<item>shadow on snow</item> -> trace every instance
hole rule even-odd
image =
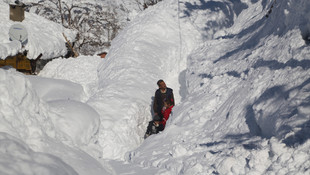
[[[283,140],[286,145],[291,147],[296,146],[305,142],[310,138],[310,120],[308,120],[302,124],[294,125],[294,122],[303,121],[305,118],[304,114],[300,113],[298,109],[300,107],[310,107],[310,90],[309,86],[310,82],[310,78],[309,78],[298,86],[295,87],[288,90],[285,90],[284,86],[276,86],[268,89],[251,105],[247,106],[245,119],[250,131],[249,135],[260,136],[266,138],[276,137]],[[272,101],[270,105],[279,104],[274,106],[275,109],[271,112],[265,114],[263,109],[259,111],[254,112],[253,105],[266,104],[271,101]],[[296,90],[301,93],[302,99],[301,103],[297,103],[290,100],[289,96],[291,92]],[[276,127],[279,120],[283,124],[277,129]],[[284,138],[286,134],[290,133],[291,132],[294,134],[286,138]],[[295,117],[293,121],[289,121],[293,117]],[[297,132],[293,132],[297,129],[300,130]]]

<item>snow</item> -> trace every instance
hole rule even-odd
[[[9,10],[9,6],[6,2],[2,1],[0,3],[0,18],[2,19],[0,22],[1,29],[0,38],[1,39],[0,46],[0,59],[4,59],[8,56],[14,55],[21,51],[25,50],[28,51],[27,57],[30,59],[35,59],[42,53],[41,59],[49,59],[59,57],[64,55],[67,53],[67,49],[65,45],[66,41],[62,33],[71,41],[75,38],[75,34],[69,30],[64,28],[59,24],[54,23],[44,18],[37,15],[31,13],[25,12],[25,19],[21,22],[16,22],[9,19],[10,14]],[[27,31],[28,35],[28,43],[22,48],[19,42],[9,40],[9,28],[14,24],[19,24],[25,27]]]
[[[38,96],[45,101],[50,102],[48,101],[67,100],[74,100],[81,101],[84,96],[84,92],[83,87],[79,84],[66,80],[57,79],[43,78],[35,76],[28,76],[29,80],[31,81],[32,85],[35,89]]]
[[[24,143],[18,139],[11,136],[5,133],[1,132],[0,134],[1,160],[0,170],[1,174],[20,174],[21,172],[24,174],[48,174],[77,175],[78,173],[68,165],[60,159],[50,154],[34,152]]]
[[[58,100],[49,103],[52,111],[55,112],[55,116],[51,115],[53,122],[57,127],[61,131],[73,139],[73,142],[79,145],[82,144],[88,145],[91,142],[95,142],[96,140],[95,136],[98,131],[99,127],[99,114],[92,108],[80,102],[72,100],[68,100],[64,101],[62,100]]]
[[[0,97],[0,170],[1,174],[82,174],[242,174],[309,174],[310,159],[309,122],[310,118],[309,91],[310,86],[309,77],[310,54],[308,37],[310,32],[309,23],[310,15],[309,10],[310,2],[306,0],[296,2],[291,0],[276,2],[268,18],[265,16],[274,1],[257,0],[253,1],[209,1],[187,0],[178,3],[172,0],[165,0],[138,14],[114,40],[106,58],[102,59],[97,56],[82,56],[66,59],[59,58],[49,62],[37,76],[24,75],[12,69],[0,69],[0,89],[3,93]],[[151,107],[158,79],[164,79],[168,87],[173,88],[176,104],[163,132],[143,140],[147,124],[152,117]],[[60,49],[56,44],[45,51]],[[16,52],[17,48],[11,47],[6,52]],[[49,25],[55,25],[51,22],[43,22]],[[1,23],[5,28],[10,25]]]
[[[1,53],[0,58],[6,58],[8,56],[17,54],[20,50],[21,52],[21,47],[22,47],[20,42],[15,40],[15,41],[5,43],[1,43],[0,47]]]

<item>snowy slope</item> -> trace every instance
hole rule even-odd
[[[142,163],[147,166],[166,167],[173,174],[272,174],[276,172],[284,174],[289,172],[295,174],[308,174],[309,158],[309,102],[309,47],[303,37],[309,34],[309,14],[308,10],[310,3],[306,1],[299,2],[287,1],[277,2],[274,6],[273,11],[267,19],[265,15],[271,4],[264,1],[248,2],[242,5],[247,8],[242,10],[238,17],[231,18],[231,27],[218,33],[209,40],[205,42],[204,46],[198,48],[189,56],[186,73],[187,89],[189,93],[185,99],[180,105],[176,106],[168,128],[161,134],[147,140],[140,148],[130,154],[128,158],[129,162]],[[188,3],[189,16],[193,16],[202,9],[221,7],[224,14],[227,8],[233,9],[234,5],[224,1],[210,2],[200,3]]]
[[[74,91],[71,90],[71,94],[67,91],[65,96],[59,97],[59,91],[54,91],[62,85],[60,89],[67,89],[74,86],[80,86],[64,80],[44,79],[32,76],[26,76],[12,69],[6,70],[0,69],[0,89],[2,94],[0,97],[0,124],[1,134],[0,149],[1,158],[0,174],[78,174],[94,174],[105,173],[106,171],[98,161],[82,150],[85,145],[91,145],[91,141],[95,142],[94,138],[99,122],[99,116],[93,109],[82,103],[75,102],[78,98],[74,100],[67,100],[69,96],[77,97],[81,93],[77,89],[84,90],[81,86]],[[53,100],[48,102],[44,99]],[[75,105],[70,106],[70,102]],[[88,115],[93,113],[93,117]],[[87,148],[86,152],[92,148]],[[71,134],[75,134],[73,138]],[[79,135],[78,139],[75,135]]]
[[[58,174],[191,174],[309,174],[310,159],[309,124],[310,113],[309,98],[309,37],[310,2],[304,0],[296,2],[291,0],[276,2],[268,18],[264,17],[274,1],[256,0],[225,1],[191,0],[181,1],[165,0],[141,13],[115,38],[106,59],[81,56],[75,59],[57,59],[49,62],[37,77],[24,75],[12,70],[0,70],[0,92],[8,92],[0,96],[0,104],[1,158],[0,174],[17,174],[22,170],[29,174],[46,174],[50,172]],[[169,87],[173,88],[177,103],[164,131],[145,140],[142,139],[148,122],[151,118],[151,106],[158,79],[164,79]],[[15,160],[23,160],[7,168]],[[38,164],[38,169],[31,168],[34,164]]]
[[[191,48],[191,46],[183,50],[180,44],[180,36],[178,24],[178,12],[170,9],[177,9],[177,3],[160,3],[157,8],[151,8],[137,17],[114,41],[105,62],[102,63],[98,69],[99,79],[99,90],[87,103],[94,107],[102,115],[101,122],[101,128],[99,136],[99,143],[104,148],[103,153],[103,158],[116,159],[124,159],[124,154],[140,145],[143,140],[143,136],[145,132],[146,124],[151,118],[151,106],[154,93],[157,87],[156,83],[158,79],[165,79],[170,86],[175,89],[175,97],[177,102],[180,102],[178,76],[179,72],[185,70],[186,60],[184,56]],[[195,33],[195,31],[183,37],[190,39],[184,45],[195,42],[195,37],[191,38]],[[113,148],[113,151],[107,151]]]

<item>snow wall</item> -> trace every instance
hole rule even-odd
[[[167,85],[175,90],[175,98],[178,104],[182,98],[179,92],[180,87],[179,80],[179,73],[185,70],[186,66],[186,56],[200,37],[200,34],[195,29],[183,36],[185,42],[182,44],[179,25],[180,21],[178,14],[178,4],[170,2],[168,3],[160,3],[154,7],[150,7],[139,15],[113,40],[111,49],[104,62],[98,67],[99,83],[99,91],[89,99],[87,103],[95,108],[101,116],[101,127],[99,137],[99,142],[103,149],[103,157],[111,159],[124,159],[125,153],[137,147],[142,143],[147,124],[151,119],[152,110],[151,108],[158,80],[163,79],[166,81]],[[190,30],[192,26],[190,25],[185,29]]]

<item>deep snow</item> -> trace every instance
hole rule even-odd
[[[0,69],[0,88],[3,93],[0,97],[0,123],[1,139],[0,146],[0,174],[17,174],[21,172],[25,174],[218,174],[310,174],[309,127],[310,109],[309,76],[310,54],[308,37],[310,32],[309,22],[310,16],[310,2],[304,0],[297,2],[291,0],[281,1],[254,0],[226,1],[189,0],[181,1],[165,0],[139,14],[114,40],[106,59],[82,56],[68,59],[56,59],[48,63],[38,76],[26,76],[11,69],[7,70]],[[158,79],[164,79],[169,87],[173,88],[177,104],[163,132],[143,140],[143,136],[148,122],[151,118],[151,106]],[[273,8],[267,19],[266,15],[273,3]]]
[[[25,18],[22,22],[12,21],[10,20],[9,5],[4,1],[0,1],[0,19],[1,17],[0,26],[0,40],[1,38],[0,47],[0,59],[4,59],[8,56],[14,55],[19,52],[28,51],[27,57],[30,59],[35,59],[42,53],[41,59],[47,59],[54,58],[66,55],[67,51],[65,44],[66,41],[63,34],[72,42],[75,37],[75,33],[63,27],[59,24],[54,23],[44,18],[31,13],[25,12]],[[10,41],[9,32],[10,27],[15,24],[19,24],[26,28],[28,35],[28,43],[24,47],[18,42]],[[13,1],[8,1],[8,3],[14,4]],[[26,4],[28,1],[25,1]]]

